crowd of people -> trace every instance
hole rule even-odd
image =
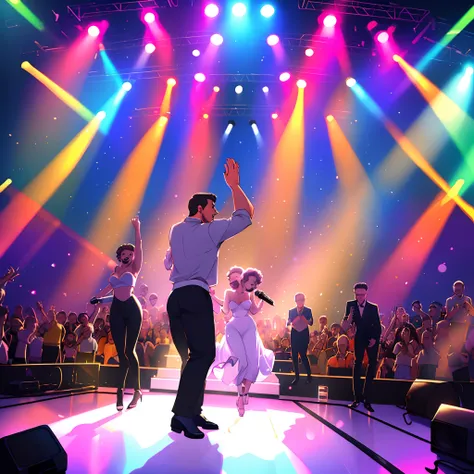
[[[411,304],[411,314],[402,306],[395,307],[390,314],[380,314],[382,332],[378,357],[377,378],[390,378],[410,380],[417,378],[451,380],[474,380],[474,310],[471,298],[465,295],[464,282],[458,281],[453,286],[453,295],[444,303],[432,301],[426,312],[418,299]],[[0,364],[77,362],[82,363],[95,362],[111,365],[119,365],[119,359],[110,328],[110,304],[98,304],[88,313],[57,311],[53,305],[47,311],[39,301],[35,308],[16,305],[11,313],[7,306],[0,306]],[[344,331],[342,321],[329,323],[329,316],[321,315],[311,331],[307,353],[312,374],[351,375],[355,360],[354,353],[355,332],[353,326]],[[158,294],[150,293],[147,284],[142,284],[138,289],[137,295],[143,311],[143,321],[136,349],[141,368],[165,366],[172,341],[168,315],[164,306],[158,303]],[[276,361],[292,361],[291,329],[288,324],[288,318],[277,315],[269,318],[267,309],[265,314],[256,314],[256,325],[264,347],[274,352]],[[223,313],[219,304],[215,304],[216,343],[222,342],[229,316]],[[2,298],[6,295],[5,285],[17,276],[11,268],[0,281]],[[368,359],[365,353],[362,366],[367,367]],[[228,283],[234,280],[231,272]]]
[[[37,302],[36,308],[16,305],[11,313],[7,306],[0,305],[0,364],[51,363],[89,363],[94,362],[111,365],[119,365],[117,349],[110,328],[110,304],[97,304],[89,313],[58,310],[53,306],[46,310],[41,302]],[[140,365],[144,367],[157,366],[163,362],[159,358],[168,353],[171,340],[168,317],[164,307],[158,305],[158,296],[155,292],[148,295],[148,287],[144,283],[139,289],[139,300],[143,308],[143,320],[136,349]],[[4,297],[6,291],[2,288]]]

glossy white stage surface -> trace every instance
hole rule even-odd
[[[49,424],[68,454],[68,473],[75,474],[123,473],[198,474],[316,474],[336,474],[423,473],[425,466],[432,467],[436,456],[430,452],[429,444],[346,407],[251,397],[245,417],[239,418],[235,405],[235,397],[223,395],[206,395],[204,415],[221,426],[219,431],[209,432],[203,440],[190,440],[181,435],[170,432],[169,426],[174,394],[164,393],[144,393],[143,403],[129,412],[116,413],[113,394],[97,392],[47,400],[43,397],[34,399],[17,398],[0,400],[0,408],[20,402],[24,405],[0,409],[0,437],[43,424]],[[400,408],[386,406],[376,406],[375,416],[429,441],[429,423],[414,421],[411,426],[405,426]],[[364,452],[363,445],[376,454],[377,462]],[[336,431],[327,426],[328,422],[336,427]],[[129,402],[132,395],[126,395],[125,402]],[[441,468],[439,472],[453,472]]]

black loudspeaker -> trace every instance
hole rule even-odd
[[[50,428],[46,425],[42,425],[25,431],[10,435],[0,439],[0,471],[4,474],[28,473],[29,474],[58,474],[66,473],[67,465],[67,454]]]
[[[459,407],[461,405],[459,396],[456,389],[455,385],[451,382],[419,380],[417,379],[412,384],[406,396],[406,409],[409,414],[426,418],[431,420],[439,409],[440,405],[444,403],[450,405]]]
[[[462,408],[442,404],[438,410],[431,424],[431,449],[434,453],[453,457],[470,464],[474,464],[474,411],[469,410]]]

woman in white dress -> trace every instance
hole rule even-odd
[[[256,305],[253,293],[262,282],[263,276],[259,270],[250,268],[243,273],[239,286],[231,290],[226,290],[222,311],[226,314],[232,313],[232,319],[226,324],[225,337],[217,347],[215,363],[213,367],[214,374],[225,383],[229,385],[236,385],[238,392],[237,405],[240,417],[245,414],[245,406],[248,402],[248,396],[251,385],[257,381],[263,380],[271,374],[274,361],[274,352],[264,348],[252,315],[256,315],[261,309],[263,305],[263,299]]]

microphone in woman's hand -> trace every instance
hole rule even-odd
[[[256,296],[260,299],[273,306],[274,306],[274,301],[267,295],[262,291],[258,290],[255,291],[255,296]]]

